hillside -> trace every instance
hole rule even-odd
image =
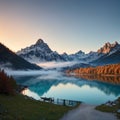
[[[19,56],[17,55],[12,51],[4,45],[0,43],[0,67],[2,68],[6,68],[18,70],[30,70],[28,69],[34,70],[32,69],[37,70],[41,69],[42,68],[34,64],[32,64],[28,62]]]

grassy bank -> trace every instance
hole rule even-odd
[[[72,109],[72,107],[63,106],[57,105],[52,104],[38,101],[34,100],[31,99],[27,97],[22,95],[11,96],[1,95],[0,93],[0,120],[2,119],[3,120],[16,120],[14,119],[19,120],[59,120],[67,111]]]
[[[117,115],[118,119],[120,119],[120,113],[118,113],[118,111],[120,108],[120,98],[117,99],[117,104],[112,106],[110,106],[103,104],[99,106],[96,107],[96,109],[101,111],[104,112],[108,112],[113,113]]]

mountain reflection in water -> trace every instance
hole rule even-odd
[[[92,77],[83,77],[81,78],[80,76],[77,78],[66,76],[62,75],[52,79],[52,78],[47,77],[47,79],[44,78],[44,76],[35,75],[33,76],[15,76],[15,78],[19,84],[27,85],[30,88],[25,92],[24,90],[24,94],[31,96],[37,99],[38,99],[42,96],[58,98],[65,99],[75,100],[82,101],[86,103],[93,104],[100,104],[105,102],[109,100],[113,100],[120,96],[120,84],[116,84],[119,83],[119,79],[117,78],[114,80],[111,77],[109,78],[102,77],[102,81],[106,81],[104,82],[102,82],[98,80],[94,77],[92,81]],[[110,83],[107,83],[109,81],[113,81]],[[115,80],[115,84],[110,84],[114,82]],[[90,80],[85,80],[88,79]],[[45,79],[42,79],[43,78]]]
[[[88,80],[96,80],[104,82],[106,82],[114,84],[120,84],[120,76],[113,76],[115,75],[111,76],[107,76],[95,75],[84,75],[76,74],[73,76],[80,78]]]

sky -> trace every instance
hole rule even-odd
[[[91,51],[96,51],[107,42],[111,42],[112,43],[116,41],[120,42],[120,0],[0,0],[0,42],[4,44],[8,47],[15,52],[30,45],[35,43],[40,38],[44,40],[48,44],[52,50],[56,51],[59,53],[67,52],[68,54],[77,52],[77,51],[81,50],[87,53]]]

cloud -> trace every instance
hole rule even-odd
[[[61,74],[63,73],[59,72],[58,72],[60,68],[64,67],[71,66],[77,63],[78,62],[45,62],[43,63],[37,64],[45,69],[41,70],[26,70],[28,71],[24,70],[19,70],[5,69],[5,71],[8,75],[21,76],[29,76],[38,75],[42,75],[43,77],[43,75],[58,76],[58,73]],[[57,70],[52,70],[55,69]]]
[[[73,62],[47,62],[39,63],[38,65],[46,69],[59,68],[70,66],[75,65],[73,64],[79,63],[75,61]]]

